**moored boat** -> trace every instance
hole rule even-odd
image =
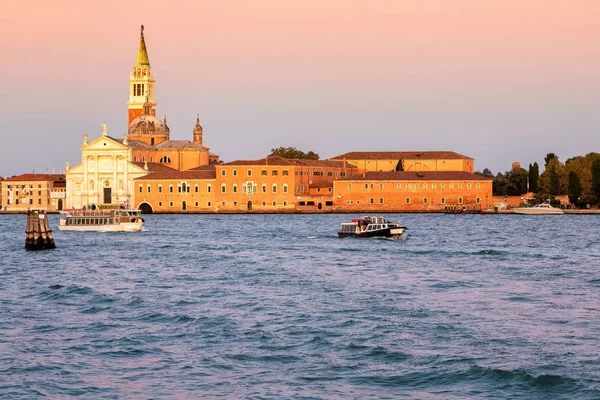
[[[550,215],[565,214],[561,209],[554,207],[547,203],[542,203],[536,205],[532,207],[524,207],[514,208],[512,211],[517,214],[532,215]]]
[[[144,220],[141,216],[141,211],[108,206],[104,206],[93,210],[77,209],[79,210],[65,210],[60,212],[60,217],[59,230],[64,231],[84,231],[107,232],[137,232],[141,230],[144,224]]]
[[[375,216],[373,217],[367,216],[365,217],[357,218],[347,222],[342,223],[338,235],[340,237],[355,237],[359,238],[380,237],[398,239],[402,237],[407,228],[403,226],[401,226],[399,222],[394,223],[381,216]]]

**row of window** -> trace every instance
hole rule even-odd
[[[253,182],[248,182],[241,185],[243,191],[241,192],[249,195],[257,193],[257,184]],[[184,183],[177,186],[178,193],[190,193],[191,189],[191,185]],[[271,189],[272,193],[278,193],[278,184],[272,184]],[[221,184],[221,193],[227,193],[227,184]],[[233,184],[232,189],[233,193],[238,193],[238,184]],[[282,187],[283,193],[288,193],[288,184],[283,184]],[[208,183],[206,189],[207,194],[212,192],[212,185]],[[146,185],[146,193],[152,193],[152,185]],[[267,185],[262,183],[262,193],[267,193]],[[158,193],[163,193],[163,188],[161,184],[157,186]],[[174,186],[169,184],[169,193],[174,193]],[[199,186],[194,184],[194,193],[199,193]],[[143,193],[143,186],[141,183],[138,187],[139,193]]]
[[[181,204],[182,209],[186,209],[187,208],[187,204],[184,200]],[[272,201],[271,206],[275,207],[279,205],[276,201]],[[223,207],[227,206],[227,202],[223,201],[219,204]],[[208,201],[206,204],[207,207],[212,207],[212,202]],[[233,207],[238,207],[239,203],[236,201],[233,202]],[[285,201],[282,203],[284,207],[288,207],[288,201]],[[197,200],[194,204],[195,207],[200,207],[200,204]],[[158,201],[158,207],[163,207],[163,202]],[[169,202],[169,207],[174,207],[174,202],[170,201],[172,202]],[[267,206],[267,202],[263,201],[262,204],[263,208]]]
[[[360,204],[360,200],[356,200],[356,202],[353,200],[349,200],[348,199],[347,204]],[[407,196],[405,200],[406,204],[414,204],[411,198]],[[446,204],[446,198],[441,196],[440,200],[440,204]],[[429,204],[429,198],[424,197],[426,198],[421,199],[423,200],[423,204]],[[463,198],[459,196],[457,200],[458,204],[463,204]],[[379,198],[379,204],[383,204],[385,203],[385,199],[383,198]],[[375,204],[375,198],[370,198],[369,201],[370,204]],[[477,197],[476,200],[476,204],[481,204],[481,198]]]
[[[419,183],[408,183],[404,184],[400,183],[396,183],[396,190],[402,190],[403,188],[406,190],[418,190],[421,188],[424,190],[429,190],[427,189],[436,190],[437,188],[437,183],[424,183],[420,185]],[[364,183],[364,189],[375,189],[375,184],[371,183]],[[455,189],[455,184],[450,182],[448,185],[448,189]],[[385,189],[385,184],[383,183],[378,183],[379,189]],[[467,182],[466,186],[467,190],[472,189],[472,184]],[[446,183],[440,183],[440,189],[446,189]],[[463,183],[458,183],[457,186],[458,190],[463,189]],[[480,183],[475,183],[475,189],[480,189]],[[354,184],[350,183],[348,185],[348,189],[352,189]]]
[[[296,175],[305,176],[345,176],[345,172],[339,172],[327,171],[329,172],[321,171],[301,171],[303,170],[295,172]],[[271,176],[278,176],[279,171],[274,169],[275,170],[271,170]],[[249,168],[246,172],[246,176],[252,176],[253,170]],[[266,170],[261,170],[261,176],[268,176],[268,171]],[[288,170],[282,170],[282,176],[289,176]],[[221,171],[221,176],[226,176],[227,170],[223,168]],[[232,176],[238,176],[238,170],[234,169],[232,172]]]
[[[26,200],[19,203],[19,199],[17,198],[14,203],[15,205],[22,204],[27,204]],[[38,198],[37,204],[40,205],[42,204],[42,199],[40,198]],[[33,199],[30,198],[28,202],[29,204],[33,205]],[[10,206],[11,202],[10,198],[8,199],[6,204]],[[50,199],[47,199],[47,204],[49,205],[50,203]]]

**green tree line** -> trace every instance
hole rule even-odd
[[[544,169],[541,174],[537,161],[529,165],[528,169],[516,168],[503,173],[499,172],[495,175],[487,168],[480,172],[475,173],[488,178],[493,178],[493,194],[497,196],[519,196],[529,192],[534,192],[539,201],[561,195],[568,195],[570,203],[580,207],[590,204],[598,204],[600,197],[600,153],[590,153],[586,155],[569,158],[563,163],[555,153],[548,153],[544,159]]]

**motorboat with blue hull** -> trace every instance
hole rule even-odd
[[[348,237],[365,238],[376,237],[400,239],[407,229],[398,222],[394,223],[381,216],[370,217],[369,215],[365,217],[357,218],[347,222],[343,222],[338,233],[339,238]]]

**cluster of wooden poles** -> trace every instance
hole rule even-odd
[[[45,211],[41,210],[28,210],[27,214],[26,235],[25,249],[30,250],[34,250],[55,249],[55,244],[51,229],[49,227],[48,219]]]

